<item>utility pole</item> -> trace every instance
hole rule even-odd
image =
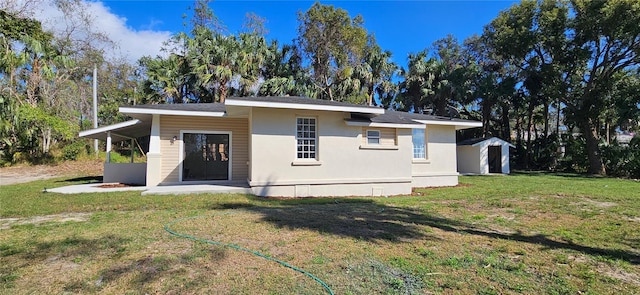
[[[98,65],[94,64],[93,75],[93,127],[94,129],[98,127],[98,118],[97,113],[98,115],[97,104],[97,66]],[[95,153],[97,156],[98,152],[98,139],[94,139],[94,147]]]

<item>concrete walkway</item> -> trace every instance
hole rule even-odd
[[[151,187],[139,186],[117,187],[99,187],[103,185],[109,185],[106,183],[96,183],[73,185],[48,189],[45,190],[49,192],[67,194],[92,193],[118,192],[127,191],[141,191],[141,195],[166,195],[209,193],[226,193],[249,194],[253,194],[252,190],[246,183],[242,183],[219,184],[192,184],[168,186],[159,186]]]

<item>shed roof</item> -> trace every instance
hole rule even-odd
[[[515,147],[514,145],[508,142],[496,137],[490,137],[486,138],[473,138],[464,140],[457,143],[458,146],[478,146],[483,143],[487,141],[492,141],[490,142],[498,143],[501,145],[508,145],[511,147]]]

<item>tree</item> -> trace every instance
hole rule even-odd
[[[579,127],[586,140],[586,149],[589,161],[589,173],[606,174],[600,151],[601,132],[600,127],[602,118],[611,102],[605,98],[610,96],[618,73],[631,68],[637,68],[640,61],[640,29],[637,25],[640,20],[640,4],[636,1],[573,1],[569,3],[552,1],[524,1],[500,14],[485,30],[485,34],[498,54],[520,69],[524,93],[528,99],[528,135],[532,132],[534,113],[538,106],[542,106],[542,113],[545,117],[543,133],[547,134],[549,127],[547,114],[550,102],[555,100],[558,110],[563,104],[567,122]]]
[[[38,21],[15,16],[5,11],[0,11],[0,33],[2,50],[0,57],[0,83],[2,87],[0,104],[2,105],[1,113],[3,118],[0,122],[0,147],[3,151],[3,159],[13,160],[15,153],[23,151],[31,156],[38,157],[48,154],[52,145],[58,140],[67,140],[73,134],[74,126],[68,122],[70,111],[59,104],[65,98],[60,96],[60,90],[67,86],[68,76],[68,69],[71,65],[70,60],[55,47],[52,34],[44,31]]]
[[[298,30],[299,36],[297,40],[300,48],[310,60],[313,81],[320,91],[319,98],[332,100],[343,99],[334,95],[338,86],[345,86],[345,83],[355,87],[352,80],[353,69],[362,58],[367,41],[367,33],[363,26],[363,20],[361,16],[351,18],[345,10],[315,2],[309,10],[304,13],[299,13],[298,18],[300,23]]]
[[[295,96],[299,95],[308,96],[315,96],[307,92],[313,89],[309,77],[307,76],[302,64],[302,58],[298,49],[295,45],[291,45],[285,44],[280,46],[277,41],[272,41],[268,48],[260,76],[265,80],[260,86],[258,91],[258,95],[263,96],[281,96],[290,95]]]
[[[382,97],[396,91],[396,85],[392,80],[399,68],[394,62],[390,61],[392,53],[389,51],[383,51],[381,47],[376,44],[375,39],[371,36],[368,42],[368,46],[365,48],[362,63],[356,66],[356,74],[362,82],[362,86],[364,87],[368,105],[373,105],[374,99],[374,95],[377,94],[380,99]]]

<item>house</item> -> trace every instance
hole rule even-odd
[[[457,144],[458,170],[460,173],[479,174],[499,173],[506,174],[510,174],[509,155],[509,147],[515,148],[515,146],[503,140],[495,137],[489,138],[474,138],[462,141]]]
[[[142,180],[146,186],[213,183],[242,183],[249,186],[257,196],[320,196],[387,195],[410,194],[413,187],[454,186],[459,182],[456,161],[456,130],[480,127],[481,122],[386,110],[382,108],[298,97],[231,97],[223,103],[142,105],[122,107],[118,110],[134,119],[130,121],[81,132],[80,137],[107,139],[107,149],[113,140],[129,140],[145,133],[151,136],[145,167],[128,168],[129,164],[105,164],[105,182],[124,182],[128,179]]]

